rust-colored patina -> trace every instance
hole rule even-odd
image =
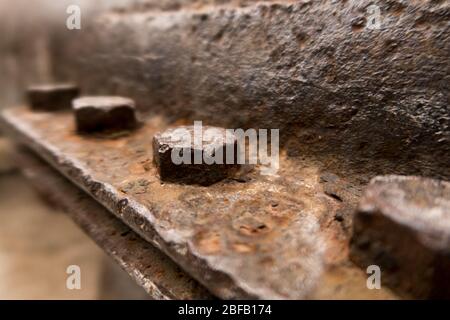
[[[215,127],[206,127],[204,135],[202,132],[198,133],[199,137],[195,138],[195,130],[194,126],[178,126],[175,128],[169,129],[164,132],[156,133],[153,138],[153,159],[157,169],[160,178],[164,181],[179,183],[195,184],[206,186],[213,184],[227,177],[231,177],[233,172],[238,168],[237,159],[237,138],[231,133],[227,138],[226,129]],[[225,163],[228,156],[229,164]]]
[[[305,158],[300,166],[292,164],[282,152],[280,159],[280,169],[275,176],[261,175],[257,166],[243,170],[240,177],[224,180],[208,187],[165,183],[159,180],[152,158],[152,138],[155,133],[167,128],[167,124],[158,117],[148,118],[142,127],[126,136],[117,137],[104,135],[86,136],[76,134],[73,117],[71,113],[35,113],[23,108],[8,110],[3,115],[3,126],[105,206],[143,237],[161,249],[212,292],[222,298],[395,298],[388,289],[367,290],[365,272],[353,266],[348,259],[349,215],[360,191],[333,173],[323,173],[317,164]]]
[[[144,240],[118,219],[109,213],[106,209],[44,162],[26,150],[22,149],[13,156],[26,177],[46,199],[63,210],[124,270],[128,273],[133,280],[146,291],[150,299],[213,299],[212,295],[208,293],[206,289],[184,272],[172,261],[159,250]]]

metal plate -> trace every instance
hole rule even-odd
[[[367,290],[365,272],[353,266],[348,259],[349,217],[360,191],[335,175],[321,172],[319,165],[307,159],[294,164],[282,153],[280,160],[280,169],[277,176],[262,176],[257,166],[243,173],[242,177],[223,181],[208,187],[161,183],[152,162],[151,140],[155,133],[167,127],[159,118],[147,118],[144,125],[136,132],[120,137],[82,136],[75,134],[72,113],[35,113],[23,108],[6,110],[3,114],[4,127],[70,179],[84,189],[145,239],[157,246],[216,295],[222,298],[300,299],[305,298],[386,298],[395,297],[387,290]]]
[[[13,157],[20,166],[24,174],[39,191],[49,200],[57,206],[62,208],[102,249],[148,293],[150,298],[155,299],[213,299],[212,295],[196,281],[189,276],[164,254],[140,237],[127,226],[112,215],[102,206],[66,179],[44,162],[26,150],[21,150]]]

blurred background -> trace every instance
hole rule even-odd
[[[54,208],[43,198],[39,196],[15,166],[12,157],[13,146],[0,132],[0,299],[97,299],[120,298],[139,298],[144,296],[131,279],[118,268],[64,213]],[[48,51],[48,35],[53,23],[58,23],[65,27],[66,9],[69,4],[78,4],[82,9],[82,13],[86,18],[90,14],[107,6],[118,5],[128,1],[110,0],[105,1],[45,0],[0,0],[0,109],[22,104],[24,89],[32,83],[43,83],[52,81]],[[79,265],[82,271],[81,290],[67,290],[66,285],[67,274],[66,270],[69,265]]]

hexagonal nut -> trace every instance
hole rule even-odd
[[[30,86],[27,90],[27,99],[31,109],[38,111],[51,111],[66,110],[71,108],[72,100],[76,98],[79,94],[79,88],[74,84],[47,84],[45,85],[40,85]]]
[[[105,96],[95,96],[91,97],[83,97],[73,100],[73,108],[75,116],[77,131],[81,133],[108,132],[116,132],[134,130],[137,126],[138,122],[137,120],[135,104],[133,100],[125,97]]]
[[[196,184],[206,186],[210,185],[231,176],[238,169],[237,158],[238,146],[236,137],[233,133],[218,127],[203,126],[202,133],[196,136],[194,133],[194,126],[181,126],[156,134],[153,139],[153,157],[159,173],[161,180],[171,182],[187,184]]]
[[[353,223],[353,235],[351,243],[351,259],[364,268],[370,265],[377,265],[381,268],[383,282],[405,297],[426,298],[450,298],[450,183],[443,181],[420,177],[391,175],[374,178],[366,188],[360,202]]]

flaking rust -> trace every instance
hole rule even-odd
[[[202,131],[196,134],[194,126],[178,126],[156,134],[153,138],[153,159],[158,171],[159,175],[162,180],[171,182],[204,185],[210,185],[231,176],[238,167],[237,162],[237,137],[233,134],[227,134],[226,129],[215,127],[202,127]]]
[[[342,223],[334,218],[337,211],[346,212],[356,198],[351,188],[337,190],[345,201],[339,201],[325,194],[320,179],[320,165],[306,160],[299,168],[283,155],[280,159],[280,169],[277,176],[261,176],[258,167],[246,173],[242,179],[225,179],[207,187],[164,182],[160,181],[156,168],[152,163],[152,137],[167,127],[156,118],[147,118],[143,126],[127,135],[113,140],[77,134],[71,114],[38,114],[20,108],[4,112],[2,119],[5,129],[31,148],[74,182],[83,188],[146,240],[154,244],[217,296],[223,298],[297,299],[308,298],[360,298],[393,297],[389,290],[366,290],[366,274],[351,265],[347,258],[349,234]],[[54,125],[48,126],[50,120]]]

